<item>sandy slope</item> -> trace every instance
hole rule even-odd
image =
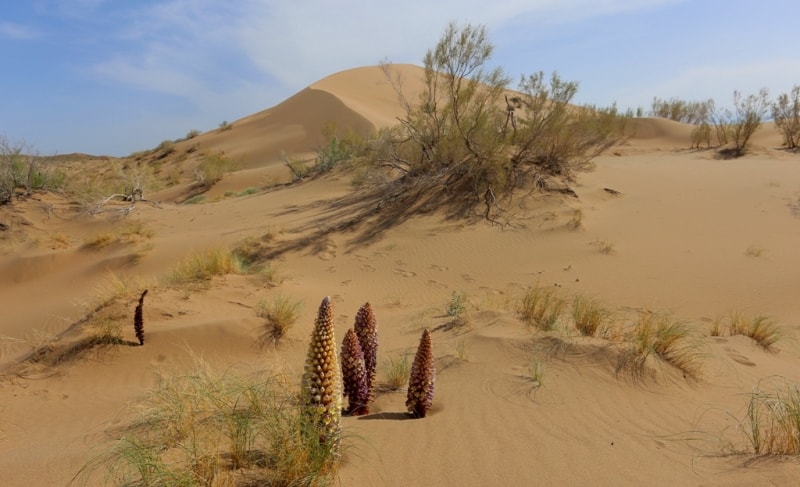
[[[480,220],[471,224],[430,214],[407,221],[366,242],[359,238],[365,227],[325,233],[352,215],[356,207],[341,203],[352,193],[346,176],[333,176],[286,188],[199,205],[141,205],[125,220],[47,217],[47,201],[30,201],[0,215],[3,220],[26,218],[0,246],[0,332],[5,370],[47,335],[64,334],[108,282],[108,271],[137,280],[134,287],[148,286],[191,251],[273,235],[274,263],[284,282],[272,290],[250,275],[218,278],[209,290],[194,293],[155,287],[145,311],[148,339],[145,347],[121,347],[0,381],[0,471],[7,486],[62,485],[109,443],[137,403],[154,384],[154,372],[181,373],[191,364],[191,350],[219,368],[278,366],[299,378],[315,310],[323,295],[333,296],[337,317],[337,336],[341,339],[360,305],[370,300],[379,319],[381,362],[414,350],[422,327],[432,328],[438,375],[434,412],[424,420],[403,420],[404,393],[381,393],[368,417],[344,419],[346,452],[339,476],[341,485],[478,485],[790,485],[800,472],[797,459],[725,455],[724,439],[745,447],[733,418],[743,418],[747,391],[776,374],[800,381],[798,341],[787,338],[770,354],[743,337],[704,337],[704,374],[700,382],[687,382],[665,370],[660,380],[635,383],[614,373],[620,347],[605,339],[580,337],[573,331],[531,334],[518,319],[513,307],[526,285],[553,286],[566,297],[579,293],[599,298],[628,320],[638,309],[668,310],[706,330],[709,319],[735,310],[769,314],[780,321],[790,337],[796,334],[800,317],[796,304],[799,265],[800,221],[792,212],[800,191],[800,157],[775,150],[780,140],[767,126],[757,136],[754,154],[738,160],[719,160],[708,150],[688,151],[688,127],[663,120],[640,120],[634,138],[598,160],[596,170],[582,175],[576,188],[579,198],[536,196],[534,200],[503,202],[513,224],[503,229]],[[397,111],[395,94],[374,67],[347,71],[322,80],[278,106],[234,123],[232,130],[201,135],[195,143],[239,156],[248,166],[219,184],[227,188],[257,187],[265,171],[275,170],[280,150],[303,152],[313,149],[323,122],[331,119],[366,130],[390,123]],[[279,294],[303,302],[301,317],[282,346],[260,350],[255,345],[260,321],[251,309],[261,300]],[[95,252],[80,248],[93,234],[128,221],[142,222],[154,235],[142,243],[113,245]],[[469,297],[469,326],[449,330],[444,310],[454,291]],[[545,374],[541,388],[530,381],[529,367],[536,356],[544,361]],[[121,306],[120,320],[131,320],[135,299]],[[583,216],[580,230],[567,228],[577,209]],[[612,255],[600,253],[596,241],[613,245]],[[401,66],[411,80],[418,68]],[[66,207],[55,206],[56,215],[70,215]],[[749,248],[761,250],[759,256],[746,255]]]

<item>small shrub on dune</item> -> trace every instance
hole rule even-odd
[[[408,383],[410,372],[410,365],[408,355],[403,354],[401,357],[392,358],[390,357],[385,364],[385,368],[387,381],[384,388],[389,391],[395,391],[400,389]]]
[[[260,339],[262,343],[272,342],[277,345],[279,341],[285,337],[298,318],[298,310],[300,306],[300,302],[292,302],[288,299],[283,297],[276,297],[271,301],[261,301],[256,307],[256,315],[265,320]]]
[[[416,418],[424,418],[431,407],[434,394],[435,372],[432,349],[431,339],[429,331],[426,328],[423,332],[411,369],[406,404],[409,413]]]
[[[368,392],[368,403],[374,400],[375,390],[374,392],[377,363],[378,337],[377,326],[377,320],[369,301],[360,307],[356,315],[354,326],[354,331],[358,339],[360,345],[363,352]]]
[[[301,408],[310,425],[318,429],[320,443],[336,448],[339,442],[342,399],[342,383],[340,362],[334,334],[334,323],[332,303],[329,297],[325,297],[320,306],[311,337],[301,387]]]
[[[746,418],[741,423],[741,427],[755,454],[766,455],[800,455],[800,391],[796,385],[789,384],[774,392],[764,392],[756,388],[749,396]]]
[[[648,370],[647,363],[650,358],[666,363],[682,373],[686,379],[697,379],[701,372],[701,365],[700,360],[702,356],[699,347],[699,343],[695,338],[689,323],[682,321],[674,320],[668,313],[655,313],[647,312],[642,314],[632,330],[626,338],[631,346],[621,354],[617,367],[617,372],[625,371],[637,379],[645,376]]]
[[[594,336],[600,331],[607,327],[611,314],[609,310],[605,308],[596,300],[580,296],[575,296],[572,305],[572,316],[576,326],[580,333],[586,336]]]
[[[544,331],[548,331],[553,330],[560,319],[566,307],[566,301],[557,295],[554,289],[536,286],[528,288],[522,297],[519,310],[522,320],[527,324]]]
[[[730,318],[729,331],[731,335],[743,335],[749,337],[766,350],[773,350],[773,345],[783,338],[783,331],[778,323],[772,319],[763,315],[759,315],[749,318],[739,313],[732,313]]]
[[[364,361],[364,355],[358,338],[353,330],[349,328],[343,340],[341,355],[343,386],[343,396],[348,397],[349,403],[347,413],[351,415],[356,416],[368,414],[369,391],[367,381],[367,373]]]

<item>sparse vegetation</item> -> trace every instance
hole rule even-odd
[[[746,249],[745,254],[746,255],[750,257],[761,257],[766,251],[766,250],[757,246],[753,245],[751,245]]]
[[[730,135],[730,139],[734,146],[730,153],[731,156],[738,157],[744,155],[748,147],[751,137],[760,126],[764,117],[769,109],[768,93],[766,89],[761,89],[758,94],[752,94],[744,96],[738,91],[734,91],[733,98],[734,112],[726,111],[727,124],[727,129]]]
[[[733,312],[730,316],[729,321],[729,331],[730,335],[743,335],[749,337],[766,350],[772,350],[774,344],[783,338],[784,332],[777,322],[765,315],[757,315],[752,317],[748,317],[741,313],[737,312]]]
[[[392,186],[399,202],[410,185],[414,187],[413,197],[436,194],[436,200],[458,214],[480,204],[483,195],[491,190],[500,198],[519,188],[548,189],[547,178],[572,179],[575,171],[589,168],[592,159],[624,136],[624,119],[615,108],[577,107],[570,105],[577,91],[577,83],[563,81],[556,73],[548,78],[541,72],[521,78],[518,95],[504,100],[510,81],[500,68],[484,71],[493,51],[484,27],[468,25],[460,27],[450,23],[435,47],[424,56],[425,84],[419,103],[412,103],[402,93],[402,80],[392,76],[391,65],[383,65],[388,78],[400,96],[404,111],[398,127],[383,130],[370,148],[371,166],[403,184]]]
[[[714,103],[713,99],[701,101],[689,101],[673,98],[666,100],[654,97],[649,114],[650,116],[664,118],[684,123],[698,125],[708,122],[709,117],[714,108]]]
[[[33,191],[42,190],[55,190],[63,188],[66,182],[66,175],[62,172],[55,170],[42,158],[37,155],[32,147],[24,142],[16,142],[0,134],[0,205],[8,203],[16,196],[29,196]]]
[[[235,166],[234,162],[228,157],[222,153],[217,153],[213,154],[207,154],[203,155],[202,160],[195,169],[195,178],[199,185],[210,186],[221,180],[226,173],[234,170]]]
[[[529,379],[534,383],[534,387],[541,387],[543,384],[545,372],[544,364],[542,360],[538,355],[531,356],[531,358],[529,363],[527,367],[527,371]]]
[[[229,130],[233,128],[233,125],[226,121],[222,121],[219,125],[219,130],[222,131],[220,132]]]
[[[611,317],[611,312],[598,301],[584,296],[578,295],[574,297],[572,304],[572,316],[577,329],[582,335],[589,336],[595,336],[598,332],[602,332],[608,325]]]
[[[522,320],[527,324],[540,330],[547,331],[553,330],[563,315],[567,305],[567,301],[557,295],[554,289],[535,286],[527,289],[523,295],[521,301],[519,311]]]
[[[596,240],[589,243],[594,246],[603,254],[608,255],[612,255],[616,253],[616,250],[614,244],[610,242],[602,240]]]
[[[255,309],[256,315],[265,320],[261,333],[260,340],[262,344],[270,342],[277,345],[281,339],[285,337],[298,318],[300,302],[293,302],[287,298],[278,296],[269,301],[265,300],[260,301]]]
[[[308,427],[284,377],[268,371],[253,375],[238,374],[230,369],[220,374],[197,358],[195,368],[190,374],[174,377],[160,376],[157,387],[142,406],[144,411],[140,419],[127,427],[109,454],[101,456],[98,464],[108,468],[108,480],[116,485],[184,485],[188,486],[257,484],[262,485],[328,485],[332,480],[336,464],[334,451],[327,445],[320,444],[317,431]],[[89,474],[97,465],[86,466],[83,473]]]
[[[702,367],[700,360],[702,356],[699,343],[693,333],[691,328],[687,322],[676,320],[668,313],[643,312],[637,322],[625,338],[630,345],[620,356],[616,373],[625,372],[637,379],[643,378],[648,372],[649,359],[654,359],[670,365],[682,373],[683,377],[687,379],[699,379]]]

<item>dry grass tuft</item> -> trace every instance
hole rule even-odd
[[[800,455],[800,391],[796,384],[784,384],[773,392],[765,392],[760,389],[760,385],[750,393],[745,420],[740,421],[740,426],[755,454],[766,455]]]
[[[519,309],[521,319],[528,325],[544,331],[549,331],[553,330],[561,318],[566,308],[567,303],[563,298],[559,297],[554,289],[536,286],[528,288],[522,297]]]
[[[410,374],[410,363],[408,354],[403,354],[402,356],[396,357],[391,357],[384,363],[384,367],[386,375],[386,381],[384,384],[383,390],[392,391],[397,391],[404,387],[408,382]]]
[[[597,300],[578,295],[574,297],[572,305],[572,316],[576,326],[580,333],[586,336],[594,336],[599,332],[604,332],[608,326],[612,316],[611,312],[606,308]]]
[[[292,302],[287,298],[280,296],[276,296],[270,301],[265,300],[258,303],[255,309],[256,314],[259,318],[263,318],[265,322],[261,330],[260,341],[262,345],[270,342],[277,345],[279,341],[285,337],[298,318],[301,302]]]
[[[240,274],[243,268],[241,260],[234,252],[223,248],[215,248],[195,253],[183,259],[167,276],[166,281],[173,285],[204,285],[214,277],[229,274]]]
[[[616,373],[626,372],[636,379],[642,379],[648,372],[648,359],[655,359],[671,366],[682,373],[683,377],[687,379],[698,379],[702,371],[700,343],[694,335],[689,323],[673,319],[670,314],[645,312],[640,317],[631,332],[627,334],[626,340],[631,346],[620,355]]]
[[[780,326],[775,320],[763,315],[759,315],[749,318],[738,312],[735,312],[730,315],[729,331],[731,335],[743,335],[749,337],[766,350],[773,350],[773,345],[784,337],[784,333]]]

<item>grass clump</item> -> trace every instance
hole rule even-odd
[[[755,454],[790,455],[800,454],[800,389],[794,384],[788,384],[773,392],[765,392],[757,388],[750,394],[745,418],[741,423],[742,429]]]
[[[287,298],[281,296],[277,296],[270,301],[263,300],[258,303],[255,311],[257,316],[264,319],[264,324],[261,331],[260,342],[263,344],[271,342],[277,345],[280,340],[285,337],[298,318],[301,303],[292,301]]]
[[[399,357],[390,357],[385,363],[386,380],[385,389],[389,391],[394,391],[399,390],[407,384],[410,374],[410,364],[408,354],[404,354]]]
[[[778,342],[783,336],[783,331],[778,323],[774,320],[764,315],[759,315],[749,318],[738,312],[733,312],[730,317],[729,329],[730,335],[743,335],[749,337],[766,350],[772,350],[774,344]]]
[[[699,343],[695,338],[689,323],[673,319],[670,314],[646,312],[641,314],[640,318],[626,338],[630,345],[621,355],[617,367],[617,373],[624,371],[629,373],[635,378],[641,378],[648,372],[648,359],[654,359],[667,364],[679,371],[686,379],[696,379],[700,377],[701,369]]]
[[[215,248],[195,253],[185,258],[177,264],[167,277],[167,282],[176,285],[204,283],[216,276],[228,274],[241,274],[243,266],[240,258],[232,251],[222,248]]]
[[[611,317],[610,311],[606,308],[597,300],[581,296],[575,296],[572,303],[572,316],[577,329],[582,335],[589,336],[595,336],[599,331],[601,332],[607,327]]]
[[[157,387],[143,404],[141,418],[122,429],[122,437],[108,454],[98,458],[98,464],[108,468],[107,481],[115,485],[182,486],[230,485],[325,485],[330,483],[336,466],[335,457],[327,446],[320,443],[316,431],[308,426],[302,416],[297,397],[289,393],[289,384],[283,376],[268,371],[252,375],[243,375],[230,370],[219,373],[198,358],[190,374],[175,377],[159,376]],[[89,465],[82,472],[88,475],[95,465]]]
[[[536,286],[528,288],[522,297],[519,312],[522,320],[528,325],[544,331],[549,331],[553,330],[563,315],[567,305],[566,301],[557,295],[554,289]]]

